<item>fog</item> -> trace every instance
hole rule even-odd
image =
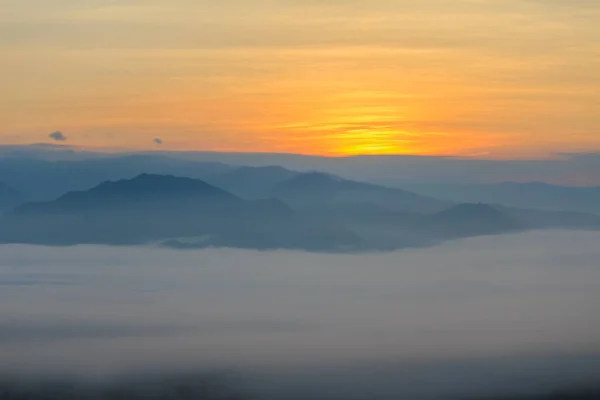
[[[380,254],[340,255],[282,251],[202,250],[180,251],[160,248],[83,246],[57,248],[17,245],[0,246],[0,369],[2,373],[64,373],[93,377],[126,373],[228,369],[248,378],[249,385],[267,398],[289,394],[288,398],[385,398],[409,394],[416,399],[435,395],[454,396],[542,391],[586,385],[600,378],[600,232],[545,231],[523,234],[486,237],[452,242],[432,248]]]

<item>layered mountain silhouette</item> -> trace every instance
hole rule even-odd
[[[82,152],[67,146],[45,145],[41,146],[0,146],[0,181],[14,189],[27,201],[50,201],[68,192],[87,190],[107,180],[130,179],[143,173],[179,176],[203,180],[243,198],[252,199],[274,197],[283,183],[304,174],[293,169],[305,171],[308,167],[330,171],[344,177],[361,177],[354,183],[371,186],[357,189],[363,197],[369,192],[367,202],[372,202],[373,192],[378,192],[376,204],[384,208],[398,211],[435,212],[460,203],[476,203],[495,204],[508,207],[554,211],[575,211],[600,214],[600,188],[559,186],[540,182],[524,183],[474,184],[448,183],[437,184],[429,183],[433,179],[419,179],[420,175],[429,173],[427,161],[423,159],[404,157],[407,171],[390,169],[392,160],[385,157],[379,159],[382,163],[376,168],[367,168],[372,158],[332,159],[327,161],[327,165],[322,164],[322,158],[266,154],[247,155],[214,153],[156,153],[110,154]],[[362,183],[378,176],[380,182],[404,182],[400,187],[414,196],[419,195],[416,207],[409,202],[410,210],[395,208],[397,204],[403,205],[394,199],[391,206],[386,198],[394,198],[389,193],[398,190],[384,186]],[[347,191],[354,192],[346,187],[340,191],[338,187],[336,198],[341,196],[354,202],[365,202],[354,196],[346,196]],[[422,199],[437,200],[437,204],[425,206],[420,205]],[[290,169],[274,166],[263,166],[271,164],[283,165]],[[441,182],[447,181],[442,173],[439,177]],[[294,199],[288,197],[288,201],[292,207]],[[413,178],[401,179],[405,174]],[[475,170],[484,166],[477,164]],[[254,167],[240,167],[249,164]],[[332,175],[327,175],[331,178],[339,179]],[[335,200],[336,207],[341,203]]]
[[[273,189],[279,184],[298,175],[300,172],[293,171],[277,166],[266,166],[264,167],[241,167],[208,177],[206,180],[210,183],[245,198],[255,199],[269,197],[273,195]]]
[[[499,204],[507,207],[526,208],[532,208],[550,211],[575,211],[600,213],[600,187],[592,187],[561,186],[538,182],[521,183],[509,182],[492,184],[423,184],[407,185],[408,189],[417,193],[458,202],[477,202]]]
[[[104,182],[89,190],[70,192],[53,201],[23,204],[0,218],[0,243],[27,243],[52,245],[99,244],[126,245],[157,243],[179,248],[226,247],[261,249],[299,249],[315,251],[357,251],[390,250],[408,247],[430,245],[454,238],[506,233],[532,229],[551,228],[600,229],[600,217],[591,214],[524,210],[474,203],[447,206],[445,202],[401,190],[351,181],[320,173],[299,174],[275,184],[276,198],[248,200],[201,180],[164,175],[143,174],[131,179]],[[256,179],[264,173],[281,178],[288,173],[280,170],[239,170],[232,176],[248,174]],[[265,187],[273,185],[271,180]]]
[[[266,167],[242,167],[207,178],[208,182],[242,197],[255,199],[260,198],[273,197],[281,199],[295,209],[321,209],[326,208],[330,211],[336,212],[342,209],[361,212],[370,207],[378,207],[385,210],[403,212],[429,212],[440,211],[455,203],[439,200],[426,196],[422,196],[403,190],[344,179],[330,174],[315,172],[302,173],[275,166]]]
[[[170,157],[138,154],[107,157],[106,155],[100,158],[67,160],[45,160],[20,157],[0,157],[0,181],[16,189],[29,201],[50,201],[68,192],[87,190],[105,181],[113,181],[121,179],[130,179],[144,173],[163,175],[171,175],[201,179],[233,169],[234,167],[224,164],[208,162],[196,162]]]
[[[500,233],[514,232],[525,229],[525,224],[508,213],[502,211],[495,207],[489,205],[477,203],[478,204],[462,204],[455,206],[443,211],[429,216],[420,221],[418,225],[419,229],[430,234],[434,234],[440,237],[464,237],[495,234]]]
[[[170,240],[171,245],[188,246],[221,246],[263,248],[304,248],[309,249],[332,248],[357,244],[358,239],[349,233],[329,227],[312,231],[296,217],[291,209],[279,200],[271,199],[253,201],[245,200],[226,191],[199,180],[169,176],[142,174],[132,179],[103,183],[87,191],[70,192],[51,202],[25,204],[0,220],[0,242],[64,245],[87,243],[120,244],[138,244]]]
[[[352,204],[372,204],[393,211],[423,213],[441,211],[454,203],[416,194],[400,189],[394,189],[377,185],[344,179],[328,174],[316,172],[312,172],[297,175],[275,186],[273,195],[294,207],[300,208],[333,207],[346,206]]]

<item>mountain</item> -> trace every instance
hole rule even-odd
[[[271,196],[274,188],[280,183],[298,175],[300,173],[277,166],[266,166],[264,167],[241,167],[211,176],[205,179],[207,182],[227,190],[241,197],[251,199],[266,198]]]
[[[361,251],[390,250],[429,245],[457,238],[550,228],[600,229],[600,216],[582,213],[527,210],[475,203],[452,205],[440,211],[420,213],[399,210],[441,207],[443,203],[406,192],[342,179],[325,174],[301,174],[276,185],[282,197],[292,200],[293,207],[278,199],[247,200],[201,180],[168,175],[142,174],[130,179],[104,182],[88,190],[69,192],[52,201],[24,204],[0,217],[0,243],[25,243],[50,245],[103,244],[119,245],[160,244],[178,248],[228,247],[258,249],[297,249],[313,251]]]
[[[205,177],[221,173],[233,168],[224,164],[196,162],[161,156],[137,155],[107,156],[101,158],[78,160],[65,160],[55,161],[17,157],[6,157],[0,158],[0,181],[5,183],[20,191],[28,199],[32,201],[46,201],[53,200],[67,192],[86,190],[108,180],[130,179],[143,173],[180,176],[201,179]]]
[[[242,199],[228,192],[200,180],[170,176],[143,174],[131,179],[103,183],[87,191],[70,192],[53,201],[25,204],[0,219],[0,243],[28,243],[58,245],[69,245],[89,243],[125,245],[164,242],[177,247],[204,247],[209,246],[255,248],[291,248],[324,250],[361,244],[359,238],[351,233],[331,226],[310,226],[281,201],[274,199],[251,201]]]
[[[595,230],[600,228],[600,215],[575,211],[552,211],[529,209],[523,209],[500,206],[495,206],[495,208],[520,221],[526,229],[551,229],[555,228],[562,229],[591,229]]]
[[[484,204],[460,204],[438,213],[433,214],[426,217],[418,223],[416,227],[420,231],[443,238],[460,237],[466,237],[522,231],[528,228],[525,224],[518,219],[492,206]]]
[[[417,193],[458,202],[478,202],[498,204],[509,207],[524,208],[554,211],[575,211],[600,213],[600,187],[585,187],[561,186],[538,182],[524,183],[505,182],[497,184],[473,184],[467,185],[463,184],[417,185],[405,185],[404,187]]]
[[[328,207],[338,207],[342,205],[357,204],[370,204],[393,211],[423,213],[440,211],[452,205],[451,202],[438,200],[430,197],[418,195],[401,189],[394,189],[382,186],[348,180],[324,173],[314,172],[299,174],[277,185],[274,190],[273,195],[294,207],[301,208]]]
[[[600,217],[594,214],[578,212],[569,212],[522,209],[478,203],[464,203],[438,213],[426,216],[415,225],[417,231],[442,238],[467,237],[532,230],[553,229],[600,230]]]
[[[17,190],[7,185],[0,182],[0,214],[4,212],[9,211],[24,201],[22,194]]]
[[[130,180],[103,183],[88,191],[70,192],[51,202],[25,204],[3,218],[0,238],[11,241],[58,244],[101,243],[123,244],[144,242],[174,235],[193,233],[203,234],[219,226],[218,218],[234,210],[238,212],[243,201],[235,196],[205,183],[187,178],[179,178],[144,174]]]
[[[158,207],[163,208],[173,205],[180,207],[195,206],[201,202],[204,207],[211,206],[220,206],[231,203],[242,202],[239,198],[221,189],[217,188],[202,181],[189,178],[185,178],[147,174],[142,174],[133,179],[113,182],[107,181],[87,191],[70,192],[60,197],[57,201],[46,203],[32,203],[24,205],[15,211],[19,213],[43,213],[48,212],[69,213],[77,211],[112,212],[120,211],[135,212],[141,207]]]

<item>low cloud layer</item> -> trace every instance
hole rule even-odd
[[[600,318],[596,309],[600,300],[599,233],[564,231],[490,237],[450,243],[438,247],[385,254],[353,255],[330,255],[295,252],[264,252],[229,250],[178,251],[165,249],[88,246],[61,248],[9,245],[0,247],[0,372],[46,371],[90,374],[155,370],[188,370],[229,367],[255,375],[258,389],[273,393],[299,387],[298,398],[318,398],[319,390],[326,390],[333,398],[348,399],[348,393],[367,399],[392,393],[400,398],[410,392],[411,398],[428,399],[436,396],[549,390],[597,381],[600,368]]]

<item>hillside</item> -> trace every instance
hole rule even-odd
[[[267,166],[263,167],[240,167],[208,177],[205,181],[229,191],[241,197],[251,199],[266,198],[271,196],[275,187],[282,182],[297,176],[300,173],[277,166]]]
[[[17,190],[10,186],[0,182],[0,213],[6,212],[11,210],[18,205],[22,203],[24,199],[21,193]]]
[[[341,205],[369,203],[389,210],[405,212],[427,213],[440,211],[452,205],[453,203],[415,194],[401,189],[395,189],[372,184],[343,179],[332,175],[316,172],[300,174],[279,184],[275,187],[273,195],[294,207],[304,207],[325,206],[336,207]]]
[[[142,174],[132,179],[113,182],[105,182],[87,191],[70,192],[51,202],[26,204],[0,219],[0,243],[29,243],[59,245],[69,245],[89,243],[126,245],[152,243],[166,241],[171,245],[179,247],[198,247],[215,246],[224,247],[326,249],[358,244],[358,239],[353,235],[330,226],[320,228],[308,225],[294,214],[292,210],[280,201],[273,199],[254,201],[244,200],[226,191],[199,180],[169,176]]]
[[[492,206],[484,204],[475,204],[461,204],[435,214],[428,216],[418,223],[418,229],[440,237],[465,237],[505,233],[525,230],[526,227],[524,223],[508,214]]]
[[[497,204],[508,207],[536,209],[551,211],[574,211],[600,213],[600,187],[588,187],[562,186],[539,182],[522,183],[512,182],[493,184],[451,184],[427,185],[423,184],[405,185],[406,188],[417,193],[458,202],[477,202]]]

